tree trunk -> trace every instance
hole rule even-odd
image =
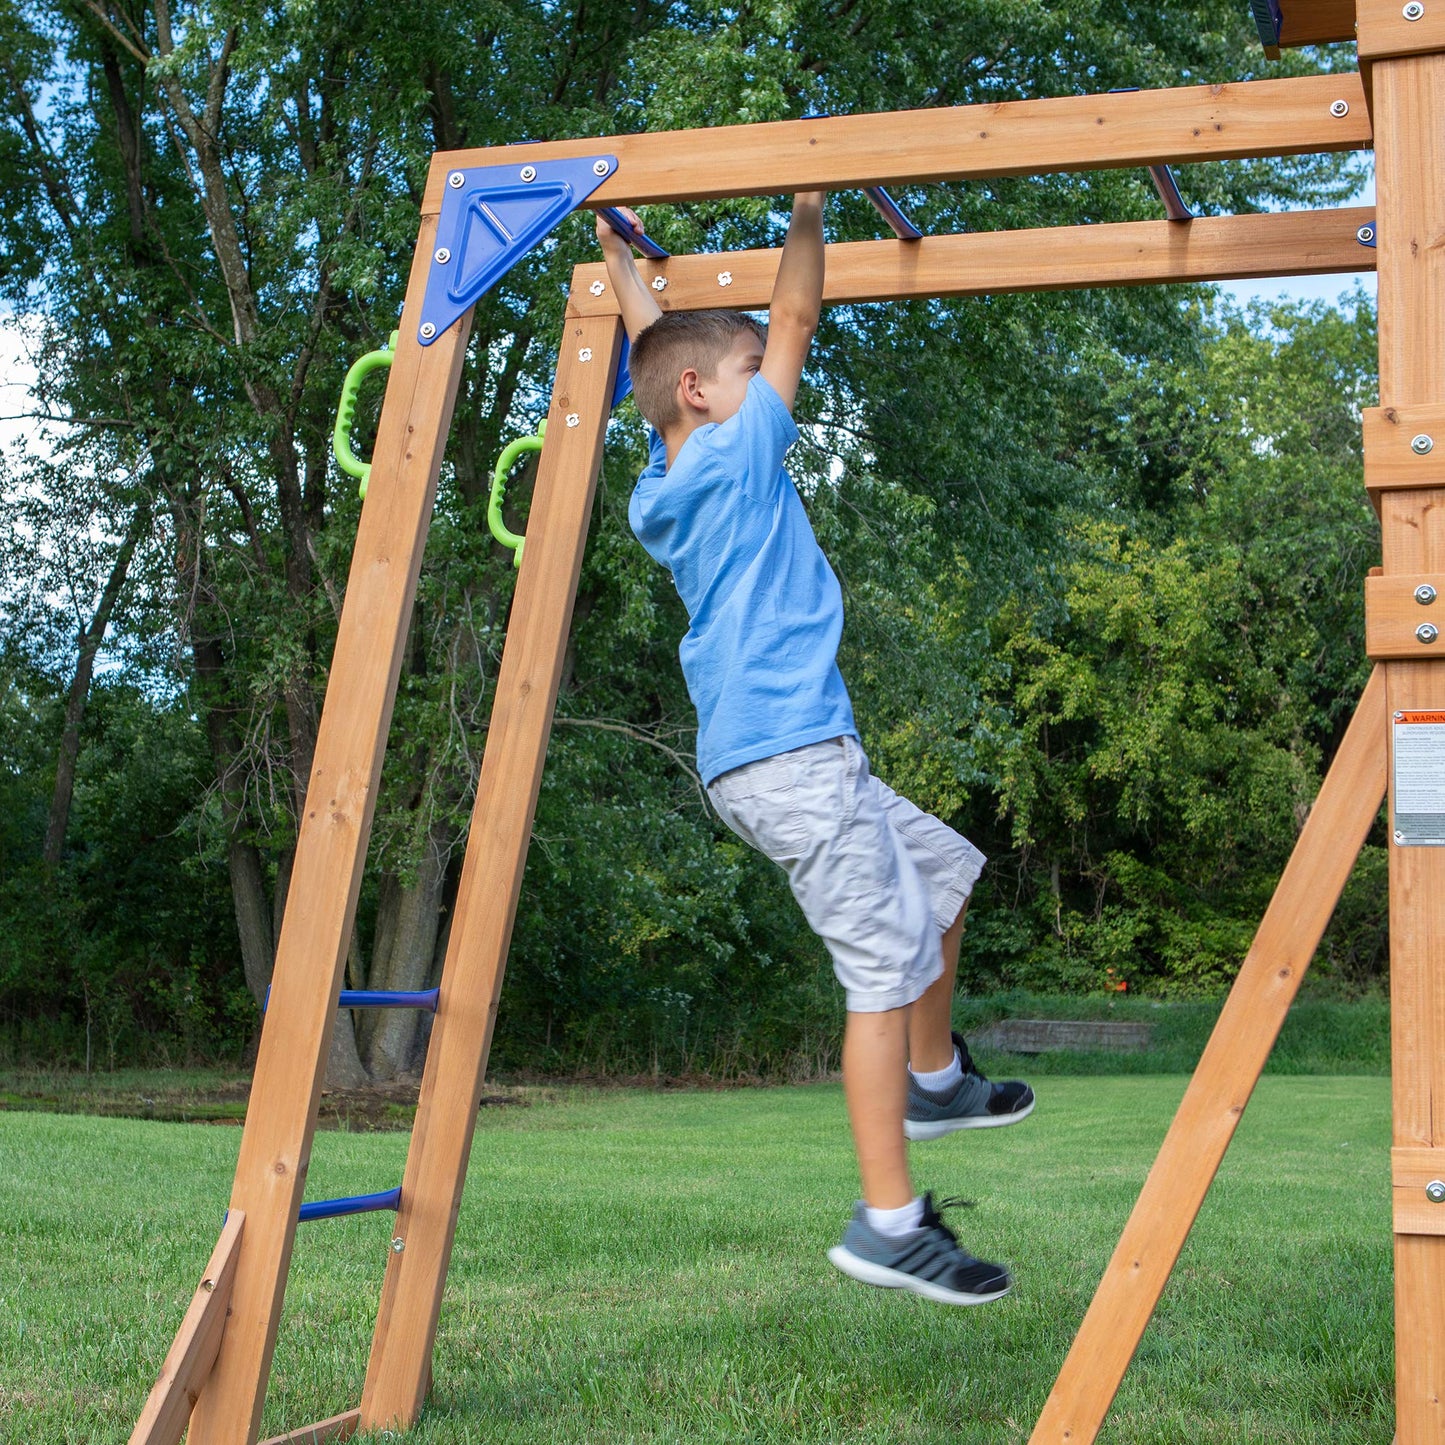
[[[382,903],[394,909],[393,919],[378,918],[378,937],[390,933],[390,947],[373,960],[371,987],[398,990],[413,990],[425,987],[432,969],[440,921],[440,909],[445,882],[444,844],[440,832],[434,829],[426,838],[414,884],[387,889]],[[372,1078],[390,1079],[407,1070],[413,1061],[420,1017],[414,1009],[380,1010],[366,1040],[364,1059]]]
[[[245,840],[233,837],[227,847],[228,868],[246,983],[259,1008],[263,1009],[274,966],[274,950],[271,913],[260,855],[255,845]]]
[[[81,729],[86,709],[94,662],[125,580],[135,549],[150,521],[150,504],[144,500],[136,508],[117,554],[94,616],[79,636],[77,662],[67,700],[63,730],[57,760],[55,781],[43,847],[43,860],[53,868],[61,859],[72,800]]]

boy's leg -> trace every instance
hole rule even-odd
[[[952,1007],[962,936],[968,905],[966,899],[958,916],[942,938],[943,973],[911,1007],[908,1022],[908,1063],[915,1073],[936,1072],[946,1069],[956,1056],[952,1035]]]
[[[875,1013],[848,1012],[843,1045],[844,1090],[859,1164],[863,1202],[875,1209],[896,1209],[910,1203],[915,1197],[910,1178],[903,1126],[907,1094],[908,1007]]]

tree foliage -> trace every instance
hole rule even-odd
[[[40,408],[70,423],[59,454],[12,457],[5,473],[5,767],[5,1008],[21,1030],[46,1017],[73,1050],[100,994],[188,1049],[240,1045],[268,981],[360,503],[328,465],[334,403],[346,365],[395,326],[432,149],[1243,78],[1264,68],[1242,5],[931,3],[479,0],[414,7],[194,0],[17,0],[1,12],[0,294],[36,337]],[[1205,990],[1225,978],[1337,740],[1359,674],[1356,593],[1374,543],[1357,484],[1356,408],[1371,388],[1368,307],[1231,319],[1175,288],[841,308],[827,316],[803,399],[796,474],[847,596],[844,666],[877,770],[980,838],[996,858],[976,904],[967,964],[975,981],[1097,987],[1111,967],[1150,987]],[[643,448],[639,419],[624,407],[609,439],[497,1037],[498,1062],[742,1069],[827,1057],[838,1006],[823,960],[775,877],[710,817],[691,769],[693,721],[676,663],[677,596],[628,535],[624,508]],[[348,976],[355,986],[424,986],[439,970],[510,600],[511,564],[485,537],[484,490],[495,454],[544,409],[569,269],[592,249],[578,218],[479,303],[410,636]],[[1149,217],[1158,207],[1142,173],[1104,171],[899,192],[925,230],[1000,229]],[[1214,212],[1343,200],[1357,183],[1348,157],[1309,157],[1182,168],[1190,200]],[[786,210],[764,198],[655,209],[648,226],[675,251],[778,244]],[[402,1017],[338,1030],[334,1077],[384,1076],[413,1065],[421,1041]],[[75,740],[74,809],[49,863],[43,845],[69,736]],[[830,240],[877,235],[877,218],[860,196],[830,203]],[[1361,899],[1339,967],[1368,972],[1378,909]],[[102,649],[104,685],[84,674],[88,639]],[[1285,67],[1329,67],[1330,52],[1307,52]]]

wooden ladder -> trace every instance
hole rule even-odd
[[[426,347],[403,325],[388,382],[327,690],[228,1215],[216,1248],[131,1438],[131,1445],[177,1445],[189,1425],[189,1445],[253,1445],[257,1439],[325,1070],[414,595],[470,326],[470,312]],[[621,347],[622,323],[614,316],[568,317],[491,718],[361,1406],[275,1438],[269,1445],[344,1439],[360,1428],[411,1426],[429,1387],[431,1354],[557,691]],[[423,217],[403,314],[418,316],[435,245],[435,215]]]

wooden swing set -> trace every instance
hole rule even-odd
[[[826,304],[1378,269],[1381,406],[1364,414],[1365,482],[1381,522],[1383,564],[1367,582],[1367,649],[1377,666],[1031,1439],[1037,1445],[1084,1445],[1095,1438],[1389,787],[1397,1439],[1400,1445],[1445,1443],[1445,846],[1445,757],[1445,457],[1445,0],[1254,0],[1266,48],[1358,39],[1357,73],[514,146],[434,156],[333,659],[228,1218],[130,1445],[226,1445],[257,1441],[333,1022],[340,992],[405,639],[476,295],[570,210],[1073,171],[1375,148],[1376,209],[1177,219],[918,238],[884,192],[876,199],[897,237],[828,246]],[[620,372],[624,330],[601,264],[574,270],[535,490],[439,994],[369,1001],[436,1008],[406,1172],[398,1192],[305,1206],[315,1214],[396,1209],[374,1339],[360,1407],[269,1442],[342,1440],[360,1428],[408,1429],[429,1392],[433,1345],[608,419]],[[641,269],[666,309],[767,306],[779,251],[644,260]]]

